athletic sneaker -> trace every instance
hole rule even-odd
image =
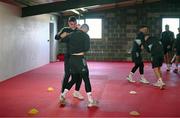
[[[162,80],[158,80],[157,82],[152,85],[158,87],[161,89],[164,89],[162,88],[166,85],[165,84]]]
[[[85,99],[84,98],[80,92],[78,91],[74,91],[73,95],[74,97],[79,99],[81,100]]]
[[[66,103],[65,97],[64,97],[61,95],[59,99],[60,105],[65,105]]]
[[[142,77],[141,76],[140,81],[141,83],[148,84],[150,83],[146,78]]]
[[[128,81],[133,83],[137,81],[133,80],[134,79],[130,76],[126,76],[128,77],[126,78]]]
[[[96,100],[92,100],[92,102],[90,101],[88,101],[88,105],[86,106],[91,107],[97,107],[98,105],[98,101]]]
[[[178,69],[174,69],[173,71],[174,73],[178,73]]]

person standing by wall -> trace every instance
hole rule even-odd
[[[172,46],[174,42],[174,33],[173,32],[169,30],[169,25],[165,25],[165,31],[161,33],[161,35],[160,39],[162,43],[164,52],[164,60],[167,66],[167,71],[170,71],[170,65],[171,67],[170,62],[171,55],[170,55],[172,52]]]
[[[180,59],[180,28],[179,26],[178,31],[179,33],[177,34],[175,44],[174,42],[175,46],[174,49],[176,52],[176,61],[175,62],[176,66],[174,70],[173,71],[174,73],[178,73],[178,64]]]

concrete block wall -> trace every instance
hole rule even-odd
[[[162,17],[166,16],[167,17],[180,17],[180,11],[179,7],[171,7],[176,4],[173,4],[169,9],[168,7],[169,11],[162,11],[162,7],[160,3],[154,3],[156,4],[141,5],[135,6],[137,7],[117,8],[100,12],[84,14],[86,18],[102,18],[102,39],[91,39],[91,49],[88,53],[87,55],[87,59],[91,60],[110,61],[127,61],[131,60],[131,55],[128,53],[132,46],[132,42],[133,40],[136,36],[138,26],[145,24],[149,26],[150,27],[150,31],[153,36],[155,36],[159,37],[161,32]],[[144,51],[143,50],[144,59],[146,60],[150,60],[150,56]],[[64,25],[66,25],[66,23],[67,19],[65,19]],[[172,11],[172,9],[176,9],[176,11]],[[63,48],[62,49],[61,47],[60,52],[62,52]]]

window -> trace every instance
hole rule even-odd
[[[77,23],[81,25],[85,23],[89,25],[89,29],[88,34],[90,37],[91,38],[99,39],[102,38],[102,19],[83,19],[85,20],[80,19],[76,21],[78,22]]]
[[[176,38],[177,33],[178,35],[178,30],[177,30],[179,26],[180,28],[180,18],[163,18],[162,21],[162,31],[165,31],[165,25],[168,24],[169,26],[169,30],[173,32],[174,32],[175,38]]]

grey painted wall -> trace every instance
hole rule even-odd
[[[42,15],[30,17],[22,18],[20,16],[21,12],[20,8],[0,2],[0,81],[2,81],[22,73],[33,69],[49,63],[50,45],[48,41],[49,39],[49,30],[50,16],[52,15]]]
[[[91,39],[91,49],[88,54],[87,59],[93,60],[108,61],[131,61],[131,54],[128,54],[128,52],[132,46],[133,39],[136,37],[137,30],[138,28],[141,24],[145,24],[149,26],[151,34],[154,36],[160,37],[162,23],[161,22],[163,17],[172,17],[179,18],[180,16],[180,7],[177,6],[179,5],[173,4],[168,4],[168,10],[164,11],[161,7],[161,4],[157,3],[153,4],[149,4],[141,6],[128,7],[103,11],[89,14],[87,13],[86,17],[89,18],[98,17],[102,18],[102,28],[103,26],[102,33],[102,39]],[[143,55],[144,60],[150,60],[150,56],[144,50],[143,52],[144,57]]]

